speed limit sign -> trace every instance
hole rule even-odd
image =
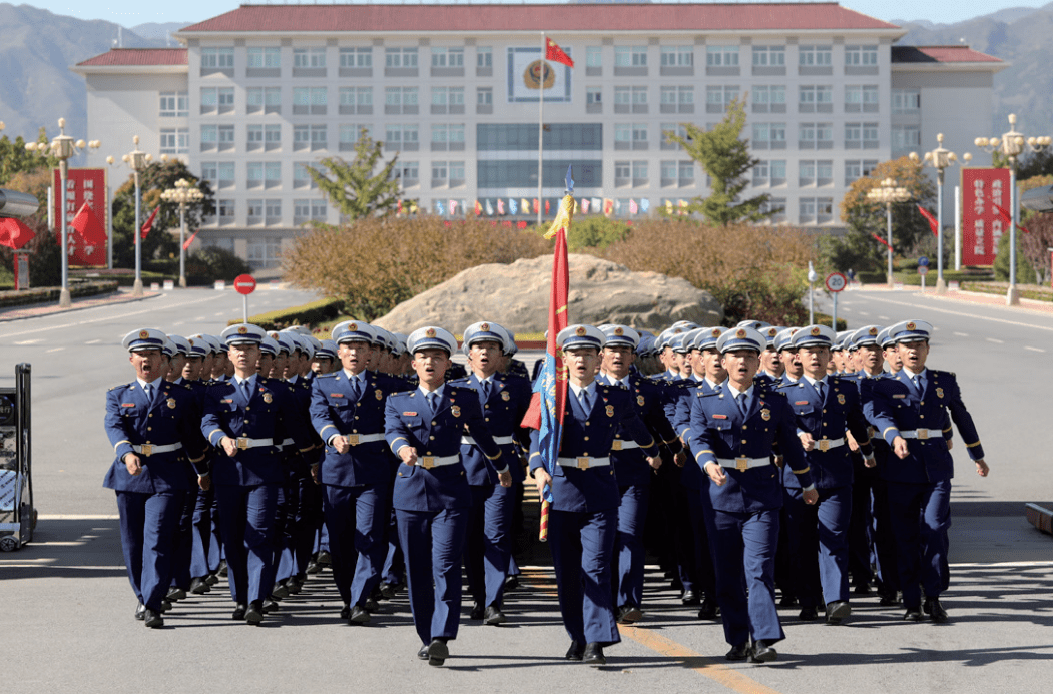
[[[835,271],[826,276],[825,285],[828,290],[835,293],[844,290],[849,282],[843,273]]]

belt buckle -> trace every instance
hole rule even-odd
[[[153,454],[154,445],[150,444],[143,444],[140,446],[141,450],[140,453],[142,456],[149,457]]]
[[[585,470],[589,469],[590,463],[590,457],[577,457],[577,468],[581,470]]]
[[[821,452],[826,452],[830,450],[830,441],[826,439],[818,441],[818,450]]]
[[[359,445],[359,434],[350,434],[346,436],[348,442],[350,446],[355,446]]]
[[[613,440],[611,450],[614,451],[619,451],[623,450],[623,442],[620,440]]]
[[[240,437],[236,439],[235,438],[237,450],[249,450],[249,439],[246,437]]]
[[[748,470],[748,458],[741,456],[736,458],[735,459],[735,469],[740,472]]]
[[[927,440],[929,437],[929,431],[926,429],[920,429],[916,431],[918,440]]]
[[[435,466],[435,457],[431,456],[425,456],[420,459],[421,461],[421,467],[427,470],[432,470]]]

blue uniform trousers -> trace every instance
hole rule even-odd
[[[926,597],[937,598],[949,585],[948,546],[948,530],[951,524],[949,503],[951,491],[951,480],[944,480],[932,484],[888,483],[891,520],[896,539],[899,577],[904,606],[909,609],[918,609],[921,605],[921,587]]]
[[[870,584],[874,579],[873,570],[875,542],[873,496],[874,487],[881,482],[877,468],[866,468],[859,453],[854,451],[851,455],[854,468],[852,491],[852,509],[849,527],[849,569],[854,585]]]
[[[472,504],[470,511],[464,560],[469,592],[474,601],[484,606],[502,605],[504,584],[507,578],[511,559],[513,514],[518,483],[514,482],[512,487],[506,488],[499,485],[471,486]]]
[[[881,588],[886,594],[901,590],[897,563],[897,542],[895,533],[892,526],[889,498],[888,482],[882,479],[876,479],[873,485],[873,514],[874,520],[872,533],[877,560],[878,576],[881,582]]]
[[[396,510],[398,525],[398,536],[405,560],[410,603],[415,627],[422,643],[427,644],[434,638],[456,639],[462,598],[461,568],[468,521],[468,509],[449,509],[436,512]]]
[[[191,567],[193,548],[193,518],[197,492],[199,491],[195,482],[193,487],[185,493],[180,510],[180,515],[174,540],[171,585],[185,590],[189,589],[192,576]]]
[[[387,488],[370,485],[347,487],[328,485],[324,487],[323,499],[326,524],[331,530],[329,542],[334,580],[344,604],[362,606],[379,583],[387,548],[385,537],[390,501]]]
[[[704,517],[704,505],[701,495],[707,492],[689,491],[687,499],[687,507],[691,544],[691,558],[693,562],[694,588],[707,598],[715,600],[716,590],[716,580],[708,534]]]
[[[237,604],[263,600],[270,595],[275,581],[275,522],[278,504],[278,485],[263,484],[254,486],[216,485],[216,496],[220,513],[220,526],[228,569],[228,581],[232,598]]]
[[[292,542],[292,537],[296,514],[297,496],[295,490],[296,480],[287,478],[283,483],[277,486],[278,496],[277,509],[274,526],[275,548],[273,573],[276,581],[282,581],[289,578],[294,572],[294,560]]]
[[[197,490],[194,505],[192,524],[192,547],[190,571],[192,577],[202,578],[216,571],[221,557],[221,544],[216,521],[218,517],[215,501],[215,488],[211,486],[208,491]]]
[[[130,583],[138,600],[148,608],[160,613],[161,602],[166,596],[171,580],[175,537],[185,492],[180,490],[152,494],[116,491],[116,499],[119,513],[122,549]]]
[[[773,580],[774,560],[779,529],[779,509],[773,509],[752,513],[733,513],[716,510],[707,504],[704,509],[716,577],[717,600],[721,610],[726,643],[737,645],[746,643],[748,638],[773,642],[781,640],[785,637],[775,609]]]
[[[618,558],[618,570],[612,580],[613,584],[615,605],[620,607],[627,605],[640,607],[642,603],[645,555],[644,540],[644,528],[648,509],[650,493],[650,485],[635,485],[619,488],[621,497],[617,520],[617,531],[615,543],[615,554]]]
[[[617,526],[617,508],[592,513],[551,510],[549,518],[549,542],[556,576],[560,609],[565,629],[572,640],[584,643],[597,643],[605,645],[621,642],[612,605],[611,575]]]
[[[382,581],[394,585],[401,585],[404,580],[406,571],[404,554],[400,543],[397,516],[396,511],[392,508],[390,513],[387,532],[388,544],[388,549],[382,573]]]
[[[812,507],[805,503],[800,489],[785,488],[790,553],[796,585],[796,594],[802,606],[821,608],[830,602],[850,600],[848,575],[849,553],[848,535],[853,502],[852,485],[830,489],[819,489],[819,502]]]

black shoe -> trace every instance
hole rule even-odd
[[[382,582],[380,585],[380,593],[382,597],[389,600],[394,598],[396,596],[398,588],[397,584],[386,582]]]
[[[260,624],[264,618],[264,614],[261,601],[254,601],[249,603],[248,608],[245,613],[245,621],[249,624],[255,626]]]
[[[362,607],[356,605],[351,608],[348,619],[349,624],[366,624],[370,622],[371,618],[370,614]]]
[[[168,612],[172,609],[172,603],[166,599],[162,599],[161,604],[160,611],[162,614]]]
[[[768,641],[763,639],[755,642],[749,654],[749,662],[754,663],[765,663],[773,661],[777,659],[777,653]]]
[[[485,625],[496,626],[506,623],[507,619],[499,607],[495,605],[491,605],[486,608],[483,619]]]
[[[617,621],[620,624],[631,624],[640,621],[643,617],[643,613],[638,607],[631,605],[624,605],[618,608]]]
[[[164,622],[160,614],[146,607],[143,618],[146,628],[158,628],[163,626]]]
[[[429,665],[438,667],[443,665],[445,660],[449,657],[449,651],[445,639],[439,638],[434,638],[427,648],[427,657]]]
[[[799,617],[802,621],[816,621],[818,618],[818,612],[816,607],[812,606],[806,606],[801,609]]]
[[[246,604],[242,603],[236,603],[236,607],[233,611],[231,616],[233,620],[238,620],[240,621],[245,619],[247,608]]]
[[[144,605],[140,601],[137,605],[136,609],[134,613],[134,618],[138,621],[144,621],[144,614],[146,609]]]
[[[485,612],[483,605],[480,603],[476,602],[470,612],[469,616],[471,620],[482,620],[484,616]]]
[[[606,661],[602,647],[599,643],[590,643],[586,645],[583,655],[583,662],[587,665],[594,667],[606,665]]]
[[[213,586],[219,583],[219,577],[215,573],[211,573],[206,576],[204,580],[207,585]]]
[[[729,661],[741,661],[746,660],[749,656],[749,649],[746,643],[735,645],[725,654],[725,659]]]
[[[306,573],[313,575],[318,574],[321,570],[322,567],[313,559],[307,564]]]
[[[701,607],[696,616],[700,619],[715,619],[719,613],[719,609],[715,601],[707,597],[702,602]]]
[[[366,611],[371,613],[379,611],[380,607],[377,601],[371,597],[365,600],[363,607]]]
[[[201,578],[195,578],[191,580],[190,591],[191,593],[197,595],[202,595],[210,592],[211,588],[205,579]]]
[[[177,587],[171,587],[167,594],[165,599],[171,602],[174,602],[185,599],[188,595],[184,589]]]
[[[299,594],[302,590],[302,582],[298,580],[296,576],[288,578],[285,582],[285,586],[290,594],[295,595]]]
[[[925,614],[929,615],[934,622],[941,623],[948,621],[948,614],[941,604],[938,598],[926,598],[923,609]]]
[[[222,578],[226,578],[228,574],[228,568],[226,560],[221,560],[221,561],[215,575]]]
[[[428,651],[429,649],[429,645],[423,645],[420,649],[417,654],[418,659],[426,661],[430,660],[429,659]]]
[[[504,591],[508,592],[516,589],[519,587],[519,583],[518,576],[514,575],[507,578],[504,584]]]
[[[685,590],[680,599],[682,604],[686,606],[696,606],[700,604],[701,600],[698,591],[694,590]]]
[[[799,601],[795,596],[789,595],[783,595],[780,600],[778,606],[784,608],[790,608],[795,607],[799,605]]]
[[[568,650],[565,655],[565,659],[571,661],[580,661],[583,659],[585,650],[585,645],[578,641],[572,641]]]
[[[320,551],[316,560],[319,566],[324,567],[331,566],[332,562],[331,554],[327,551]]]
[[[835,601],[827,604],[826,609],[826,620],[828,624],[837,625],[841,624],[842,620],[850,616],[852,612],[850,604],[846,601]]]
[[[879,604],[886,607],[899,605],[901,601],[899,597],[898,591],[883,591],[878,594],[880,595]]]
[[[281,600],[289,597],[291,592],[285,582],[277,582],[274,587],[271,594],[274,599]]]
[[[340,618],[343,620],[349,620],[351,613],[351,609],[350,605],[345,604],[340,613]]]
[[[923,621],[924,617],[920,609],[917,607],[912,608],[908,607],[905,614],[903,618],[904,621],[913,621],[918,622]]]
[[[262,614],[269,614],[280,610],[280,606],[278,602],[272,598],[268,598],[262,602],[261,608]]]
[[[853,592],[858,595],[865,595],[871,593],[871,588],[869,582],[862,582],[855,585]]]

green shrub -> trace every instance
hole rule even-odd
[[[995,279],[999,281],[1008,281],[1010,266],[1010,236],[1006,232],[999,241],[994,267]],[[1016,258],[1016,280],[1018,284],[1034,284],[1038,281],[1033,267],[1028,261],[1018,243]]]
[[[231,283],[236,276],[251,272],[251,267],[243,260],[230,251],[214,246],[192,252],[186,260],[186,275],[188,284],[202,285],[210,285],[216,280],[223,280]]]
[[[344,305],[344,300],[339,298],[327,298],[294,307],[249,316],[248,322],[259,326],[267,330],[277,330],[294,325],[313,325],[334,318],[339,315]],[[228,325],[240,323],[240,319],[228,320]]]

